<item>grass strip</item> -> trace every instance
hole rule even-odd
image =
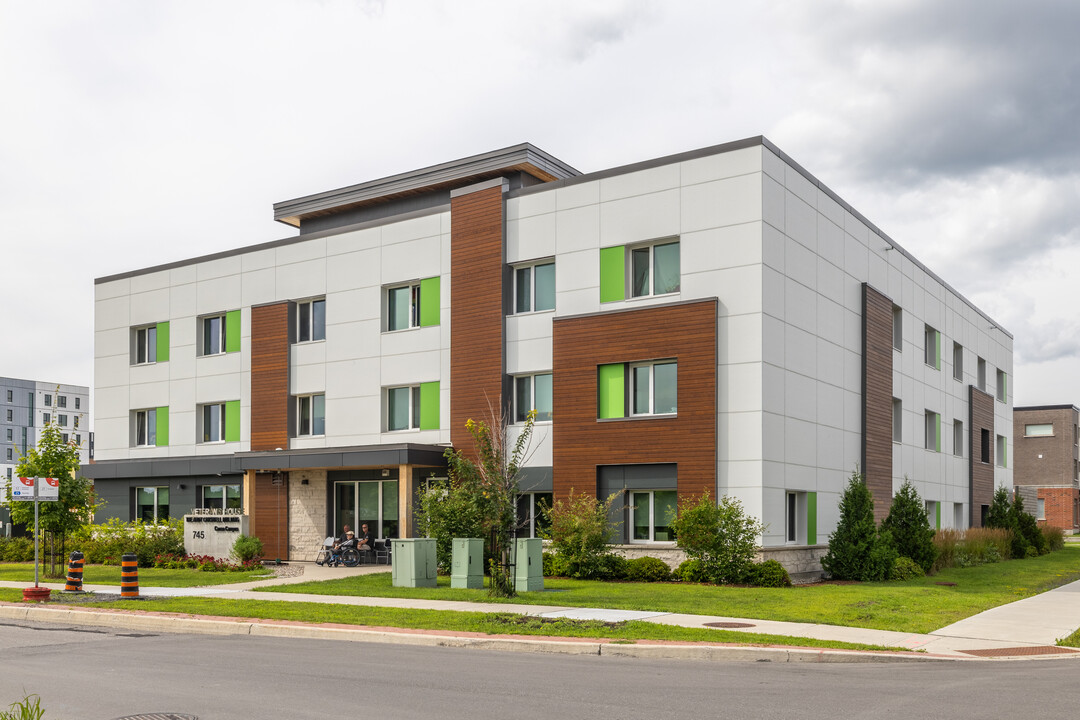
[[[239,583],[266,578],[271,574],[267,571],[262,569],[251,571],[229,572],[204,572],[197,569],[183,569],[139,568],[138,573],[139,584],[148,587],[192,587]],[[119,585],[121,581],[121,567],[109,565],[84,565],[83,584]],[[34,563],[0,563],[0,581],[24,582],[34,583]],[[39,582],[63,582],[64,578],[47,578],[39,572]]]
[[[1057,640],[1057,645],[1067,647],[1080,648],[1080,628],[1068,636]]]
[[[903,582],[820,584],[787,588],[756,588],[670,583],[630,583],[545,579],[545,592],[524,593],[506,602],[490,597],[485,590],[450,589],[449,578],[439,577],[437,588],[392,588],[390,572],[323,581],[259,588],[268,592],[377,597],[393,597],[638,610],[797,622],[807,622],[925,634],[993,607],[1035,595],[1080,578],[1080,547],[1070,545],[1061,551],[1035,558],[945,570],[935,575]]]
[[[612,622],[528,617],[512,613],[491,613],[354,606],[304,602],[272,601],[188,597],[79,603],[79,606],[224,617],[283,620],[317,624],[330,623],[360,626],[484,633],[488,635],[518,635],[575,638],[601,638],[629,642],[648,640],[724,643],[761,646],[768,645],[880,651],[908,651],[901,648],[715,629],[687,628],[637,621]],[[0,589],[0,598],[7,599],[19,590]],[[61,600],[48,605],[64,605]]]

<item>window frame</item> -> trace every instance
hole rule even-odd
[[[349,518],[340,516],[339,487],[352,486],[351,522],[355,524],[355,531],[359,534],[362,524],[372,520],[359,517],[360,507],[361,485],[378,484],[378,519],[374,521],[377,527],[370,528],[374,539],[386,540],[391,537],[400,537],[402,530],[400,520],[401,512],[400,499],[400,478],[384,478],[386,479],[356,480],[340,480],[332,481],[331,498],[334,528],[340,528]],[[392,498],[398,515],[388,517],[386,511],[387,500]],[[392,531],[393,535],[386,535],[388,529]],[[395,487],[387,489],[390,484]]]
[[[309,394],[296,396],[296,437],[325,437],[325,393],[313,393]],[[316,399],[321,399],[322,412],[320,418],[316,416],[315,412],[320,402]],[[322,423],[321,432],[315,432],[317,420]],[[305,421],[308,425],[305,433]],[[306,413],[308,417],[304,418]]]
[[[901,307],[897,305],[892,305],[892,319],[893,323],[892,330],[892,337],[893,349],[900,352],[903,352],[903,312]]]
[[[196,499],[197,507],[204,509],[215,509],[206,504],[206,499],[205,494],[207,488],[220,488],[222,492],[221,501],[221,509],[242,509],[243,494],[242,491],[242,484],[236,483],[223,483],[219,484],[206,484],[198,486]],[[229,503],[230,498],[228,494],[228,488],[236,488],[237,493],[235,497],[236,503],[234,508]]]
[[[391,433],[406,432],[416,432],[420,430],[420,385],[407,385],[405,386],[394,386],[386,388],[386,413],[384,419],[385,432]],[[409,394],[408,404],[408,419],[405,427],[397,428],[391,428],[392,394],[396,391],[408,390]]]
[[[664,417],[677,416],[678,396],[678,364],[676,359],[667,359],[633,363],[628,363],[628,417]],[[671,365],[675,367],[675,376],[674,391],[676,406],[673,412],[656,412],[656,367]],[[648,410],[641,412],[637,411],[638,387],[638,375],[637,370],[648,368]]]
[[[68,416],[65,414],[57,414],[57,425],[60,427],[66,427],[67,425]]]
[[[530,491],[518,493],[519,502],[517,520],[519,532],[517,537],[539,538],[538,531],[549,527],[549,523],[540,523],[541,514],[539,510],[539,504],[544,499],[548,500],[546,506],[550,509],[553,503],[553,491]],[[523,499],[527,505],[523,508],[520,504]],[[523,509],[526,516],[520,516]]]
[[[326,297],[315,297],[296,302],[296,343],[309,343],[325,341],[326,321]],[[315,308],[320,303],[322,307],[321,314],[321,325],[317,321],[318,315]],[[305,318],[307,323],[305,338]]]
[[[57,395],[57,401],[58,407],[66,409],[67,407],[67,396],[63,395]]]
[[[1007,403],[1008,399],[1008,387],[1007,374],[1003,369],[999,368],[996,371],[996,379],[995,396],[998,402]]]
[[[198,337],[199,347],[198,357],[212,357],[227,354],[227,335],[226,331],[227,325],[227,313],[223,312],[221,313],[202,316],[198,317],[199,331]],[[215,352],[208,352],[207,341],[213,339],[207,329],[207,323],[216,321],[220,324],[216,334],[220,349]]]
[[[198,405],[198,417],[199,425],[197,439],[197,444],[221,444],[226,442],[226,424],[227,402],[212,402]],[[213,408],[218,408],[217,429],[217,437],[208,438],[210,421],[213,419],[207,415],[213,416]]]
[[[552,371],[548,371],[514,376],[513,402],[514,408],[514,424],[525,424],[528,413],[533,410],[538,410],[534,423],[536,424],[552,422],[552,413],[551,409],[542,414],[537,407],[536,378],[541,377],[549,377],[549,386],[551,393],[548,398],[548,407],[551,407],[553,399],[553,375]],[[529,393],[528,408],[524,410],[521,406],[521,390],[523,386],[527,387]]]
[[[397,332],[414,329],[421,327],[420,321],[421,307],[421,280],[416,280],[408,283],[391,285],[386,287],[387,308],[386,317],[385,332]],[[399,290],[408,290],[409,298],[408,324],[403,327],[390,327],[395,317],[391,305],[392,292]]]
[[[957,457],[964,457],[964,425],[962,420],[958,419],[954,419],[953,428],[953,455]]]
[[[555,262],[554,258],[549,258],[513,265],[512,314],[516,315],[531,314],[554,311],[556,302],[554,278]],[[551,288],[550,307],[537,308],[537,286],[536,277],[537,269],[542,267],[550,267],[553,274]],[[529,307],[522,310],[520,303],[520,283],[523,272],[528,279],[529,285],[527,300]]]
[[[936,370],[940,370],[940,355],[941,333],[935,328],[926,323],[924,331],[924,364]]]
[[[903,417],[902,400],[894,397],[892,400],[892,441],[895,443],[902,443],[903,435],[902,421]]]
[[[42,425],[49,425],[52,421],[52,413],[48,412],[42,412]],[[9,422],[10,420],[10,409],[9,412]]]
[[[1055,437],[1053,421],[1048,423],[1025,423],[1024,428],[1024,438],[1045,437]],[[1029,428],[1044,428],[1049,426],[1050,432],[1031,432]]]
[[[135,511],[136,519],[143,520],[140,510],[139,496],[139,490],[153,490],[154,500],[152,505],[154,512],[151,522],[157,523],[169,519],[170,515],[169,509],[171,498],[169,490],[169,486],[138,486],[134,488],[135,496]],[[159,509],[163,506],[160,500],[161,490],[165,491],[166,498],[164,516],[159,515]]]
[[[681,237],[655,240],[647,243],[643,243],[627,246],[628,263],[626,263],[628,284],[628,299],[669,296],[681,293]],[[656,283],[658,275],[656,261],[656,248],[667,247],[672,245],[678,246],[678,253],[677,284],[674,289],[663,292],[656,292]],[[635,265],[635,253],[647,252],[647,292],[637,292]]]
[[[1003,469],[1007,469],[1007,437],[1003,435],[996,435],[995,450],[995,456],[994,460],[995,466]]]
[[[964,377],[963,362],[964,353],[963,352],[963,347],[960,343],[953,341],[953,379],[962,383]]]
[[[630,544],[645,544],[674,543],[674,535],[670,525],[658,526],[656,518],[656,493],[668,493],[675,499],[671,507],[677,507],[678,496],[676,489],[634,489],[628,490],[630,494],[628,508],[630,515],[628,539]],[[637,509],[637,495],[649,495],[649,537],[645,539],[636,537],[637,529],[635,514]],[[658,527],[666,527],[671,539],[656,540],[656,536]]]
[[[941,452],[941,434],[940,430],[941,424],[941,415],[926,408],[924,418],[924,434],[925,436],[924,449],[936,452]],[[930,431],[933,426],[934,432]]]

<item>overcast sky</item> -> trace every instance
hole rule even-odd
[[[92,386],[94,278],[296,234],[272,219],[272,203],[527,141],[586,172],[757,135],[765,135],[1015,336],[1015,404],[1080,404],[1080,286],[1071,276],[1080,266],[1080,1],[801,0],[745,3],[659,0],[576,0],[551,2],[386,0],[208,2],[0,0],[0,260],[3,309],[0,375]]]

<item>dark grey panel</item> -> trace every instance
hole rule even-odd
[[[551,466],[544,467],[530,467],[522,468],[519,474],[519,492],[553,492],[553,471]]]
[[[160,477],[186,476],[191,473],[190,461],[184,460],[164,460],[151,463],[151,476]]]
[[[621,489],[677,489],[677,464],[667,464],[643,464],[608,466],[601,466],[598,470],[599,482],[602,487],[610,489],[602,496]]]
[[[383,469],[377,468],[367,468],[365,469],[357,469],[333,471],[328,471],[328,481],[331,483],[341,481],[361,481],[384,480],[397,480],[399,475],[398,468],[386,469],[387,474],[383,476]]]
[[[85,477],[93,479],[172,477],[180,477],[192,475],[224,473],[238,473],[242,472],[237,458],[233,455],[218,456],[167,458],[107,461],[83,465],[80,470]]]
[[[239,461],[234,455],[228,456],[216,457],[201,457],[190,460],[190,474],[194,475],[227,474],[242,474],[243,470],[239,466]]]
[[[342,466],[342,453],[327,452],[325,453],[298,456],[294,455],[287,458],[289,462],[288,467],[292,469],[299,469],[315,467],[338,467]]]

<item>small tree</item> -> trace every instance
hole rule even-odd
[[[437,566],[444,572],[450,572],[452,559],[452,538],[484,538],[484,530],[480,507],[476,502],[475,488],[470,485],[450,482],[430,485],[420,493],[416,516],[417,535],[436,539]]]
[[[1035,517],[1025,511],[1023,501],[1019,493],[1015,493],[1013,502],[1010,508],[1010,519],[1014,526],[1013,553],[1014,558],[1025,558],[1029,553],[1029,548],[1034,548],[1034,554],[1043,554],[1047,552],[1045,539]],[[1022,542],[1019,546],[1017,541],[1018,537]]]
[[[608,521],[608,512],[618,493],[613,494],[603,501],[583,493],[575,495],[573,488],[567,498],[557,498],[546,512],[550,523],[542,535],[551,540],[551,548],[556,554],[556,567],[568,577],[586,579],[604,575],[603,559],[607,552],[607,544],[613,528]]]
[[[1011,505],[1008,492],[1003,485],[996,489],[990,506],[988,510],[985,526],[989,528],[1002,529],[1016,531],[1012,520],[1010,517]]]
[[[17,464],[16,474],[21,477],[51,477],[59,479],[59,496],[57,501],[39,502],[39,523],[41,531],[48,534],[50,563],[45,575],[52,577],[63,577],[63,562],[58,569],[57,558],[65,553],[65,541],[68,534],[90,522],[97,507],[91,481],[78,475],[80,464],[77,446],[63,442],[60,430],[54,423],[45,426],[36,448],[30,448]],[[7,496],[12,522],[32,526],[34,519],[34,502],[11,502],[10,487]]]
[[[698,560],[710,580],[715,583],[735,583],[743,580],[752,566],[759,539],[765,528],[762,523],[746,514],[739,500],[724,495],[716,502],[711,501],[710,493],[706,492],[698,498],[687,497],[680,504],[677,517],[673,519],[672,524],[678,546],[685,551],[689,559]]]
[[[872,496],[864,481],[864,476],[856,470],[842,496],[840,504],[840,519],[835,531],[829,536],[829,548],[822,561],[823,568],[837,579],[873,581],[887,579],[897,556],[889,530],[879,531],[874,521]]]
[[[899,492],[894,496],[889,514],[883,522],[881,528],[890,532],[895,547],[900,557],[906,557],[915,562],[924,572],[929,572],[939,552],[934,544],[934,530],[930,527],[922,499],[909,479],[905,478],[904,482]]]

